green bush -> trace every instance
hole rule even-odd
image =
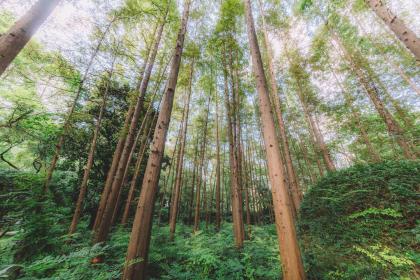
[[[420,185],[420,161],[399,161],[397,162],[386,162],[369,165],[357,165],[345,170],[332,173],[323,178],[314,186],[306,194],[301,207],[299,227],[309,278],[314,279],[402,279],[401,277],[413,277],[413,272],[415,265],[419,265],[419,254],[415,252],[419,241],[415,239],[420,229],[416,225],[418,217],[418,189]]]

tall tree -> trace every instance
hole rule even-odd
[[[187,98],[185,102],[183,117],[183,121],[182,127],[180,147],[178,154],[177,166],[176,171],[176,179],[175,181],[173,202],[171,204],[169,225],[170,227],[170,239],[173,240],[175,235],[176,223],[179,205],[182,178],[183,174],[183,170],[184,156],[186,141],[188,121],[189,114],[190,100],[192,92],[192,84],[194,72],[194,57],[190,66],[190,73],[188,91]]]
[[[26,14],[19,19],[5,34],[0,35],[0,77],[9,65],[25,46],[32,37],[53,11],[60,1],[61,0],[38,0],[26,13]]]
[[[151,154],[148,159],[137,209],[134,220],[126,257],[126,262],[123,273],[123,279],[130,280],[141,280],[146,278],[146,268],[151,232],[152,220],[154,204],[160,172],[166,139],[168,129],[172,111],[174,97],[180,66],[189,15],[191,0],[185,0],[184,5],[184,9],[175,49],[175,55],[171,67],[168,83],[165,92],[156,126],[151,149]]]
[[[273,51],[270,45],[269,40],[265,19],[264,12],[262,6],[261,0],[259,0],[259,6],[262,19],[262,29],[264,37],[264,44],[267,55],[268,73],[268,77],[270,84],[270,88],[271,98],[273,101],[278,123],[280,135],[281,145],[283,149],[283,153],[286,164],[287,173],[288,181],[290,185],[290,189],[292,196],[293,202],[296,210],[299,209],[299,206],[302,199],[302,192],[300,189],[299,182],[297,179],[296,174],[291,155],[289,147],[289,143],[284,120],[282,114],[280,99],[277,88],[275,72],[273,62]]]
[[[105,241],[110,230],[112,217],[118,204],[117,202],[120,195],[124,176],[131,149],[133,145],[136,131],[141,113],[143,109],[143,105],[146,93],[160,44],[169,8],[169,4],[167,4],[165,13],[161,21],[155,38],[154,43],[143,78],[138,89],[138,95],[133,114],[122,151],[115,174],[115,177],[112,183],[111,189],[103,215],[101,222],[96,233],[95,242],[96,243]]]
[[[80,187],[79,195],[76,203],[76,207],[73,216],[69,231],[69,234],[73,234],[76,230],[79,219],[81,214],[83,201],[85,197],[87,189],[87,186],[91,169],[93,165],[94,157],[96,151],[96,147],[98,138],[100,131],[102,120],[104,113],[107,101],[108,93],[114,69],[115,58],[114,58],[111,69],[109,72],[108,79],[106,82],[105,91],[103,95],[102,102],[99,114],[92,139],[87,161],[84,172],[83,178]]]
[[[268,163],[269,176],[271,181],[275,220],[283,269],[283,273],[284,279],[305,279],[304,269],[297,238],[293,214],[290,203],[291,199],[289,196],[288,189],[285,183],[285,179],[279,145],[275,131],[275,126],[270,103],[269,93],[258,43],[255,29],[250,0],[245,0],[246,22],[249,42],[253,64],[253,70],[257,85],[257,89],[259,97],[259,104],[261,116],[261,121]]]
[[[387,7],[385,5],[383,0],[365,0],[366,2],[371,8],[384,22],[394,33],[398,38],[413,54],[416,58],[417,61],[420,61],[420,40],[412,30],[401,20]]]

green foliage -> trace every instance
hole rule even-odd
[[[397,279],[397,277],[411,277],[416,263],[418,266],[415,249],[418,244],[415,236],[418,213],[417,203],[418,199],[417,191],[420,181],[420,161],[406,161],[394,162],[390,161],[377,164],[367,165],[357,165],[348,169],[329,174],[312,187],[305,196],[301,209],[299,227],[305,249],[304,252],[310,276],[314,279]]]

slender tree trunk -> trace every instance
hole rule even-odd
[[[215,223],[216,231],[220,231],[221,217],[220,196],[220,185],[221,181],[220,166],[220,145],[219,124],[219,112],[218,99],[218,95],[216,91],[215,103],[216,101],[216,181],[215,192],[216,214],[216,219]]]
[[[384,22],[394,33],[398,38],[412,53],[416,58],[417,61],[420,61],[420,40],[413,31],[406,26],[390,9],[386,7],[382,0],[365,0],[366,2],[372,9]]]
[[[175,55],[172,64],[168,82],[154,134],[151,151],[146,168],[139,200],[128,247],[126,259],[126,264],[124,268],[123,275],[123,280],[142,280],[146,278],[146,267],[151,233],[153,210],[158,181],[162,162],[167,133],[171,116],[175,90],[178,78],[179,68],[180,70],[181,59],[189,14],[190,0],[186,0],[184,6],[184,10],[181,24],[177,40]],[[133,260],[139,260],[134,263]]]
[[[201,197],[201,185],[205,186],[205,178],[203,182],[203,175],[206,171],[206,168],[204,162],[205,162],[205,158],[207,142],[207,134],[208,126],[209,112],[210,100],[210,96],[209,96],[206,114],[206,118],[204,128],[202,144],[201,151],[200,170],[198,174],[198,182],[196,192],[196,203],[195,207],[194,224],[194,232],[198,231],[199,229],[200,215]],[[203,188],[203,191],[205,191],[205,188]]]
[[[188,209],[188,224],[193,224],[192,214],[193,212],[194,195],[194,191],[196,182],[197,174],[199,169],[198,164],[198,144],[199,138],[197,134],[197,137],[194,150],[195,150],[194,154],[193,169],[193,175],[192,179],[191,188],[190,199]]]
[[[273,62],[273,53],[270,45],[269,44],[269,40],[265,22],[264,12],[263,12],[261,0],[259,0],[259,4],[260,12],[262,16],[262,28],[264,36],[264,40],[265,48],[267,53],[268,69],[268,77],[270,84],[272,99],[274,102],[274,106],[276,114],[279,127],[280,137],[281,143],[283,148],[283,152],[286,164],[287,173],[290,185],[290,188],[294,205],[296,210],[298,210],[300,203],[302,199],[302,194],[293,164],[289,147],[288,139],[287,135],[284,121],[282,115],[280,100],[277,90],[277,86],[275,78],[275,74]]]
[[[244,160],[244,164],[245,184],[244,183],[245,189],[245,202],[246,214],[247,234],[247,239],[250,239],[251,235],[251,217],[250,204],[249,191],[249,187],[251,183],[249,179],[250,166],[248,162],[247,163],[247,158],[245,155],[243,159]]]
[[[125,138],[125,133],[121,133],[127,130],[134,110],[134,106],[130,106],[127,112],[123,127],[115,150],[113,156],[113,158],[110,169],[108,171],[106,180],[104,188],[102,192],[94,224],[93,229],[95,231],[97,230],[102,220],[103,213],[106,206],[107,201],[111,188],[112,183],[119,160],[124,146]]]
[[[338,78],[334,70],[330,64],[330,67],[333,71],[333,75],[336,81],[343,93],[346,105],[346,106],[350,108],[353,118],[353,120],[359,130],[359,133],[361,138],[365,145],[372,160],[372,161],[377,162],[381,161],[381,157],[380,155],[376,150],[370,140],[367,132],[361,120],[361,116],[359,110],[357,110],[354,106],[353,98],[352,97],[344,88],[341,82]]]
[[[112,183],[111,191],[109,195],[102,219],[95,238],[95,243],[102,242],[106,240],[110,229],[112,217],[114,213],[118,198],[121,192],[122,182],[129,155],[134,141],[134,137],[143,106],[144,100],[148,85],[152,72],[155,60],[159,47],[163,31],[166,21],[166,15],[159,27],[155,41],[143,79],[140,85],[138,98],[125,142],[115,175],[114,181]]]
[[[396,63],[392,62],[391,61],[391,65],[399,74],[412,89],[415,92],[420,96],[420,89],[417,85]]]
[[[225,100],[227,123],[227,131],[229,143],[229,159],[231,170],[230,174],[231,188],[232,214],[234,235],[235,237],[235,244],[237,248],[243,248],[244,235],[243,237],[244,230],[242,210],[242,204],[240,188],[239,183],[239,179],[237,159],[235,153],[235,134],[233,122],[233,111],[231,107],[229,94],[228,89],[228,75],[225,59],[223,56],[224,70],[224,88]]]
[[[183,174],[183,165],[185,149],[188,122],[189,112],[189,105],[192,92],[192,83],[194,72],[194,59],[191,64],[191,67],[189,83],[189,89],[185,103],[183,120],[181,136],[180,145],[180,149],[178,153],[178,158],[176,172],[176,176],[174,194],[174,199],[171,205],[170,214],[169,224],[170,228],[170,240],[174,240],[176,226],[177,214],[178,212],[181,189],[181,182]]]
[[[158,214],[158,225],[160,225],[161,221],[161,214],[165,196],[165,192],[167,192],[169,187],[168,188],[170,178],[176,175],[174,174],[175,170],[175,161],[176,157],[175,156],[178,149],[178,146],[181,134],[181,129],[182,121],[178,130],[179,131],[176,140],[170,163],[170,168],[167,176],[165,179],[161,198],[159,211]],[[170,204],[169,200],[172,199],[172,195],[168,197],[168,202],[170,206]]]
[[[50,182],[61,152],[63,144],[64,144],[65,136],[70,126],[71,119],[76,108],[77,103],[81,94],[85,81],[93,63],[95,58],[96,57],[105,38],[105,37],[109,30],[113,22],[112,20],[108,25],[105,31],[102,35],[88,63],[84,73],[80,82],[71,106],[68,113],[63,125],[63,130],[57,142],[54,155],[51,161],[50,167],[48,169],[46,178],[44,184],[44,192],[48,192]]]
[[[86,194],[89,177],[92,166],[93,166],[94,156],[96,149],[97,140],[99,135],[103,116],[105,109],[110,85],[113,72],[113,66],[112,67],[108,79],[99,114],[95,128],[89,152],[88,157],[87,163],[85,167],[82,182],[80,186],[80,190],[71,224],[69,230],[69,235],[73,234],[76,230],[82,209],[83,202]],[[114,66],[115,57],[113,64]]]
[[[121,224],[125,225],[126,224],[128,220],[130,207],[133,199],[134,197],[135,188],[137,184],[141,169],[141,164],[143,161],[148,145],[148,139],[150,138],[154,122],[156,114],[154,114],[148,128],[148,132],[147,135],[143,135],[141,141],[139,153],[136,161],[134,174],[131,180],[130,185],[129,191],[125,205],[121,222]]]
[[[296,233],[292,209],[287,186],[285,184],[285,179],[279,146],[276,136],[273,116],[271,112],[271,108],[268,89],[254,25],[250,0],[245,0],[246,20],[249,42],[253,64],[253,69],[256,80],[259,97],[259,101],[262,127],[268,162],[268,169],[271,183],[276,225],[283,269],[283,273],[284,279],[305,279],[305,275]]]
[[[387,126],[388,132],[396,141],[403,151],[404,155],[407,159],[416,159],[416,156],[413,152],[409,143],[405,137],[404,132],[398,123],[387,109],[382,101],[379,96],[380,96],[379,90],[373,82],[369,80],[364,71],[359,67],[358,63],[354,61],[352,55],[347,48],[343,44],[339,36],[333,31],[332,34],[334,40],[338,45],[342,52],[344,57],[348,62],[351,68],[356,76],[358,80],[365,90],[368,96],[372,102],[376,110]]]
[[[111,167],[108,171],[103,191],[102,192],[97,212],[93,228],[96,233],[102,221],[103,215],[111,189],[115,174],[121,157],[125,142],[126,138],[126,132],[128,129],[133,115],[134,109],[133,103],[132,105],[131,103],[127,112],[123,127],[120,131],[119,139],[115,150],[112,159]],[[144,77],[144,73],[146,69],[150,54],[150,49],[148,46],[147,49],[146,59],[143,63],[140,73],[139,84],[140,84]]]
[[[60,1],[61,0],[38,0],[23,17],[22,17],[4,34],[0,36],[0,76],[2,75],[10,64],[25,46],[32,37],[53,11]]]

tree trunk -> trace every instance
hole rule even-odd
[[[218,99],[218,95],[216,91],[215,101],[216,103],[216,181],[215,192],[216,214],[216,218],[215,225],[216,231],[220,231],[221,219],[220,195],[220,185],[221,181],[220,166],[220,145],[219,124],[219,112]]]
[[[381,160],[381,156],[376,150],[370,140],[367,132],[361,120],[360,112],[354,106],[353,98],[352,97],[344,88],[341,82],[338,78],[335,71],[330,64],[330,67],[332,70],[333,75],[343,94],[345,100],[346,106],[350,108],[353,118],[353,120],[359,130],[359,133],[361,138],[364,143],[373,162],[380,162]]]
[[[179,205],[180,196],[181,188],[181,182],[183,174],[183,165],[185,148],[187,131],[189,112],[189,105],[192,92],[192,83],[194,72],[194,59],[191,64],[191,67],[189,83],[189,89],[185,103],[183,118],[182,130],[181,135],[180,149],[178,153],[178,158],[176,172],[176,178],[174,190],[174,199],[172,204],[171,202],[170,217],[169,221],[170,231],[170,240],[174,240],[176,225],[177,216]]]
[[[100,131],[101,124],[106,105],[109,89],[113,72],[113,66],[115,61],[115,57],[114,59],[111,70],[109,74],[108,80],[102,102],[99,114],[93,136],[90,149],[88,156],[87,164],[86,164],[78,198],[76,204],[76,206],[72,220],[69,230],[69,235],[73,234],[76,230],[82,209],[82,205],[86,194],[88,181],[89,179],[90,171],[92,167],[94,159],[94,153],[95,155],[97,141]]]
[[[416,159],[416,157],[412,150],[410,145],[404,135],[404,132],[398,123],[391,114],[385,106],[380,98],[380,94],[378,89],[374,83],[367,77],[365,73],[354,59],[352,55],[343,43],[338,35],[333,31],[332,34],[334,41],[337,43],[341,50],[345,59],[346,59],[361,85],[362,85],[373,104],[378,113],[385,123],[387,127],[389,133],[396,141],[403,151],[404,155],[407,159]]]
[[[280,99],[279,95],[277,91],[277,86],[275,78],[275,74],[273,62],[273,54],[271,46],[269,44],[269,40],[265,22],[264,12],[263,12],[261,0],[259,0],[259,5],[260,11],[262,18],[262,28],[264,36],[264,40],[265,48],[267,53],[268,69],[268,78],[270,83],[272,100],[274,101],[274,106],[276,114],[279,127],[280,137],[281,143],[283,148],[283,152],[286,164],[287,173],[290,185],[290,188],[294,205],[296,210],[298,210],[302,199],[302,192],[300,189],[299,183],[297,179],[295,170],[291,156],[285,125],[282,115],[281,108]]]
[[[194,198],[194,192],[197,175],[199,169],[198,164],[198,144],[199,138],[197,134],[197,137],[194,150],[195,151],[194,153],[193,170],[193,174],[191,186],[190,199],[188,209],[188,224],[193,224],[193,220],[192,218]]]
[[[271,188],[273,200],[275,219],[280,251],[284,279],[305,279],[305,275],[296,233],[295,226],[288,189],[285,183],[285,177],[283,173],[283,166],[278,142],[276,137],[274,120],[272,115],[268,89],[254,25],[250,0],[245,0],[246,22],[251,53],[253,64],[253,71],[256,79],[260,110],[263,134],[268,162],[268,169],[272,188]]]
[[[235,153],[235,136],[234,127],[232,119],[233,116],[228,89],[228,73],[225,59],[223,56],[224,72],[224,90],[226,111],[227,125],[227,131],[229,143],[229,159],[231,170],[230,174],[231,176],[231,191],[232,211],[233,227],[236,247],[239,248],[243,247],[244,236],[243,235],[244,232],[242,203],[238,175],[239,177],[237,159]]]
[[[114,152],[110,169],[108,171],[106,180],[104,188],[102,192],[93,228],[94,232],[98,229],[100,224],[102,220],[103,213],[105,209],[107,201],[111,188],[113,179],[114,179],[116,168],[118,164],[124,146],[125,138],[125,133],[121,133],[127,130],[134,110],[134,106],[130,106],[127,112],[123,127],[121,131],[120,130],[120,136],[116,148]]]
[[[161,167],[167,133],[170,121],[174,97],[180,66],[189,13],[190,0],[186,0],[184,6],[184,10],[181,24],[176,44],[175,55],[172,62],[170,74],[155,130],[152,144],[151,151],[146,168],[139,200],[128,247],[126,259],[126,263],[123,273],[123,279],[128,280],[142,280],[146,278],[146,268],[151,232],[153,211],[155,198]],[[133,263],[134,260],[140,260],[135,262]]]
[[[168,189],[169,179],[174,176],[175,168],[175,161],[176,157],[175,156],[178,149],[178,146],[181,134],[181,128],[182,122],[179,127],[174,148],[172,155],[170,164],[170,168],[168,172],[168,175],[165,177],[163,189],[161,198],[159,211],[158,214],[158,225],[160,225],[161,221],[161,214],[165,196],[165,193]],[[173,197],[169,196],[168,201]]]
[[[53,11],[60,1],[61,0],[38,0],[23,17],[22,17],[4,34],[0,36],[0,76],[2,75],[10,64],[25,46],[32,37]]]
[[[394,68],[405,81],[412,89],[415,92],[420,96],[420,89],[417,85],[396,63],[392,62],[391,63],[392,67]]]
[[[398,38],[413,54],[416,58],[417,61],[420,61],[420,40],[413,31],[406,26],[403,21],[402,21],[388,8],[384,5],[383,0],[365,0],[367,3],[374,11],[394,33]]]
[[[205,171],[206,166],[204,166],[207,142],[207,141],[208,120],[209,116],[210,96],[209,96],[205,123],[203,135],[203,141],[201,149],[201,157],[200,164],[199,166],[200,170],[198,174],[198,182],[196,192],[196,203],[195,208],[194,223],[194,227],[193,231],[195,232],[199,230],[200,214],[201,196],[200,198],[201,192],[201,187],[202,183],[204,185],[206,182],[203,183],[203,174]]]
[[[147,135],[143,135],[143,136],[140,142],[140,147],[135,166],[135,170],[133,176],[131,180],[129,191],[124,209],[123,214],[121,221],[121,224],[125,225],[127,223],[131,204],[134,197],[135,188],[137,184],[141,169],[141,164],[143,161],[146,150],[148,146],[148,139],[150,138],[154,121],[152,121],[156,119],[157,114],[154,114],[148,128],[148,132]]]
[[[143,79],[140,85],[138,98],[125,142],[115,175],[115,176],[107,202],[102,219],[95,238],[95,243],[97,243],[105,241],[108,235],[110,229],[112,217],[115,211],[115,207],[117,206],[117,201],[121,191],[125,170],[131,149],[134,141],[134,137],[143,106],[144,100],[148,85],[152,72],[155,60],[159,47],[163,31],[166,21],[166,15],[159,27],[155,41]]]

